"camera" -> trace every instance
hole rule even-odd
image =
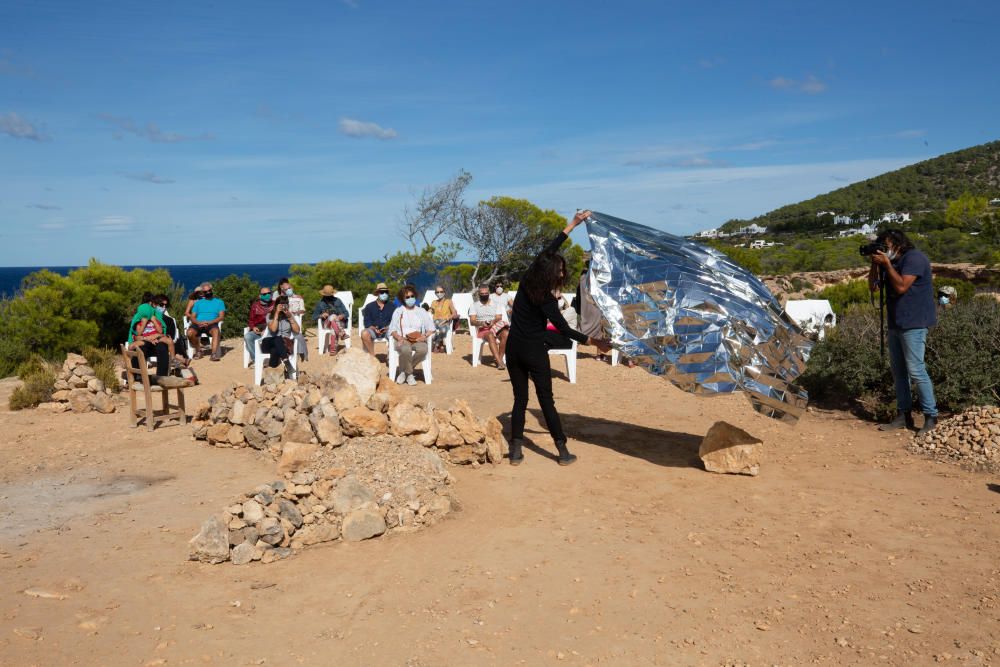
[[[876,241],[874,241],[860,246],[859,249],[860,256],[871,256],[878,252],[886,253],[888,249],[886,244]]]

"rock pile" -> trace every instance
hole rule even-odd
[[[403,396],[397,386],[384,376],[384,367],[360,350],[350,349],[340,356],[330,374],[316,379],[301,373],[297,381],[288,380],[261,386],[232,385],[197,409],[193,423],[193,437],[219,447],[248,447],[268,451],[279,459],[279,468],[285,468],[284,459],[299,457],[299,447],[290,445],[310,444],[337,448],[352,438],[388,435],[406,437],[418,444],[438,450],[452,463],[465,464],[501,461],[505,447],[501,424],[494,418],[478,420],[465,401],[457,400],[447,409],[439,409]]]
[[[440,457],[434,452],[408,439],[389,436],[372,438],[355,438],[339,449],[324,452],[305,469],[286,473],[284,479],[260,485],[226,508],[221,515],[210,517],[190,543],[190,559],[211,563],[230,561],[238,565],[256,561],[267,563],[286,558],[300,548],[331,541],[361,541],[395,531],[409,531],[435,522],[454,510],[455,504],[449,492],[451,477]]]
[[[913,438],[911,449],[943,459],[990,469],[1000,469],[1000,406],[982,406],[969,409],[962,413],[939,422],[936,428],[923,436]]]
[[[76,413],[95,411],[106,414],[115,412],[116,408],[113,394],[96,375],[94,369],[88,365],[87,359],[81,355],[69,353],[57,377],[50,402],[42,403],[37,407],[54,412],[65,412],[71,410]]]

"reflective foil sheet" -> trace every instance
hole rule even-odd
[[[681,389],[699,395],[745,392],[757,412],[794,423],[806,407],[808,396],[795,382],[804,370],[813,343],[807,339],[760,280],[715,249],[638,224],[596,212],[586,222],[592,250],[588,287],[604,318],[603,326],[614,347],[654,375],[661,375]]]

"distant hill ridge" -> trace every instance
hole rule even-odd
[[[887,212],[904,211],[939,210],[945,208],[948,201],[957,198],[966,191],[976,195],[992,198],[1000,197],[1000,140],[946,154],[871,178],[798,203],[784,206],[752,219],[755,224],[767,227],[769,232],[806,231],[810,228],[824,226],[816,217],[821,212],[834,212],[847,215],[864,214],[876,218]],[[734,231],[748,222],[735,220],[722,225],[723,231]]]

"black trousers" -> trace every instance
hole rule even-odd
[[[287,359],[289,355],[285,343],[285,339],[279,336],[268,336],[260,340],[261,350],[263,354],[269,354],[268,365],[273,368],[278,366],[281,362]]]
[[[541,342],[533,343],[520,340],[512,336],[508,340],[506,351],[508,373],[512,384],[514,399],[511,417],[511,438],[523,438],[526,412],[529,395],[528,382],[530,378],[535,387],[536,394],[547,427],[553,440],[557,442],[565,440],[560,418],[554,404],[549,356],[545,344]]]
[[[139,348],[143,353],[147,360],[152,356],[156,356],[156,376],[169,376],[170,362],[169,350],[165,342],[155,343],[145,341]],[[132,358],[132,364],[133,368],[139,368],[138,358]]]

